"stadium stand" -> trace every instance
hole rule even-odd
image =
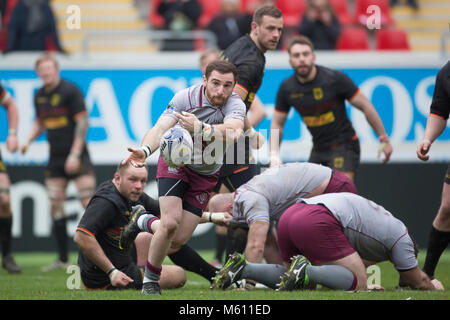
[[[294,28],[300,24],[301,18],[306,10],[307,4],[306,0],[298,0],[294,1],[290,0],[276,0],[276,6],[282,11],[284,18],[284,23],[285,27],[289,27]]]
[[[397,6],[392,9],[392,15],[395,21],[395,27],[407,31],[411,50],[416,51],[439,51],[441,48],[441,38],[443,34],[449,31],[450,1],[446,0],[419,0],[419,10],[414,10],[406,5]],[[447,41],[446,51],[450,53],[450,43]]]
[[[346,27],[341,30],[341,35],[338,40],[336,48],[341,51],[346,50],[370,50],[370,43],[369,36],[367,32],[364,28],[360,27]]]
[[[382,15],[381,21],[382,29],[391,28],[403,30],[407,33],[407,38],[410,50],[417,51],[440,51],[441,35],[448,30],[448,18],[450,14],[450,0],[418,0],[419,9],[415,10],[399,0],[399,5],[391,7],[388,0],[329,0],[335,10],[344,29],[351,27],[352,31],[345,31],[338,49],[345,50],[356,46],[362,50],[377,50],[377,32],[365,29],[367,35],[363,35],[361,31],[353,31],[354,27],[365,23],[367,16],[367,7],[374,4],[380,7]],[[124,30],[140,32],[150,29],[155,30],[161,29],[164,22],[162,17],[155,11],[161,0],[149,0],[144,13],[140,13],[136,5],[136,0],[79,0],[75,3],[82,9],[82,28],[78,30],[71,30],[66,27],[66,21],[70,14],[66,10],[74,2],[70,0],[52,0],[52,5],[59,24],[59,31],[62,44],[69,52],[80,52],[84,36],[94,31],[107,31],[112,33],[118,30]],[[113,37],[109,40],[105,38],[91,43],[88,49],[90,52],[107,51],[125,51],[145,52],[157,50],[158,46],[150,43],[142,36],[128,38],[124,49],[123,41]],[[307,0],[274,0],[275,4],[283,11],[286,29],[285,36],[289,35],[289,28],[296,28],[299,24],[307,4]],[[204,11],[200,20],[200,27],[204,29],[211,17],[220,10],[221,0],[198,0],[202,3]],[[241,11],[249,13],[265,0],[239,0]],[[350,39],[348,44],[344,43],[348,33],[358,33],[358,39]],[[196,51],[206,47],[204,41],[196,40]],[[366,49],[366,36],[369,38],[369,47]],[[450,42],[446,50],[450,51]],[[289,40],[284,37],[283,42]]]
[[[221,8],[221,1],[219,0],[199,0],[200,4],[202,5],[203,11],[198,23],[201,28],[206,28],[214,16],[216,16],[219,12]]]
[[[376,31],[375,41],[376,45],[376,50],[410,50],[408,38],[406,31],[401,29],[387,28],[388,29],[383,29]]]
[[[57,21],[61,42],[64,48],[70,53],[80,52],[82,48],[82,40],[88,33],[95,32],[106,32],[111,35],[104,35],[95,39],[88,47],[88,52],[123,52],[121,51],[148,52],[155,51],[157,48],[153,45],[144,37],[119,37],[115,32],[139,32],[147,30],[147,22],[140,19],[138,10],[135,8],[133,0],[77,0],[76,4],[81,10],[81,28],[68,28],[67,21],[71,14],[68,10],[71,6],[75,4],[73,0],[53,0],[51,2]]]
[[[329,0],[329,2],[332,6],[338,18],[341,25],[349,25],[353,23],[353,20],[350,11],[349,6],[349,2],[345,0]]]
[[[380,22],[382,27],[384,27],[392,24],[394,21],[391,15],[390,10],[389,0],[356,0],[354,5],[355,9],[354,19],[355,23],[363,26],[367,26],[367,19],[375,12],[367,9],[373,5],[377,6],[380,10],[381,17]]]

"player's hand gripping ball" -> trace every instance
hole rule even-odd
[[[192,158],[193,150],[193,141],[190,133],[186,130],[180,127],[173,127],[166,131],[162,136],[160,143],[160,153],[163,159],[168,166],[174,168],[178,168],[190,163]]]

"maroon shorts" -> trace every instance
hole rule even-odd
[[[323,193],[332,193],[347,192],[351,193],[358,194],[356,187],[352,179],[351,180],[348,176],[341,172],[336,170],[333,170],[332,176],[329,183],[327,187]]]
[[[183,196],[183,202],[189,204],[189,205],[202,211],[206,208],[212,190],[217,183],[220,172],[210,175],[203,175],[191,170],[187,165],[180,168],[170,168],[161,157],[159,157],[156,176],[157,179],[163,178],[167,178],[184,181],[187,185],[187,187]]]
[[[321,264],[337,260],[356,252],[343,232],[341,224],[331,213],[327,208],[321,205],[310,205],[302,203],[296,203],[287,209],[280,218],[278,225],[278,241],[281,257],[283,261],[290,262],[291,257],[299,254],[303,255],[314,265]]]

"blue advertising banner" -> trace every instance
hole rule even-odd
[[[201,81],[201,72],[195,68],[175,69],[134,69],[130,68],[114,69],[72,69],[62,69],[61,77],[77,84],[83,92],[89,113],[90,127],[88,134],[88,142],[94,164],[115,164],[127,155],[126,147],[139,145],[142,138],[147,131],[156,121],[174,94],[178,91]],[[350,76],[375,106],[382,119],[394,147],[392,162],[418,162],[415,151],[418,142],[422,139],[432,97],[437,68],[366,68],[350,69],[340,69]],[[13,69],[0,70],[2,85],[11,93],[18,106],[20,119],[19,130],[19,140],[23,142],[28,136],[34,117],[33,95],[40,86],[40,82],[33,70]],[[286,161],[302,161],[307,160],[311,146],[311,138],[299,115],[292,109],[286,122],[281,150],[282,158]],[[268,68],[258,95],[264,104],[267,114],[257,129],[268,138],[269,128],[277,90],[282,80],[291,75],[292,70],[287,68],[273,69]],[[361,156],[362,162],[378,162],[377,155],[378,139],[360,111],[349,105],[347,110],[360,139],[362,152]],[[47,159],[47,145],[43,134],[31,147],[26,155],[11,154],[2,147],[2,154],[6,163],[22,164],[45,163]],[[432,147],[431,161],[442,162],[450,160],[450,131],[448,127]],[[5,109],[0,108],[0,144],[4,144],[7,134],[7,122]],[[268,145],[257,151],[257,159],[262,163],[267,163]],[[156,161],[155,155],[150,161]]]

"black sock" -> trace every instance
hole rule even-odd
[[[432,226],[430,231],[427,252],[426,259],[424,264],[423,271],[432,279],[434,279],[434,275],[435,269],[442,253],[448,245],[450,241],[450,232],[443,232],[436,229]]]
[[[216,234],[216,251],[215,258],[218,262],[223,263],[223,255],[225,251],[226,245],[226,235],[220,234]]]
[[[65,216],[64,218],[60,218],[53,221],[54,233],[56,237],[59,260],[63,262],[68,262],[68,249],[67,226],[67,220]]]
[[[12,217],[7,217],[5,218],[0,218],[0,241],[2,248],[2,256],[4,257],[11,253],[11,243],[12,237],[11,233],[12,223]]]
[[[169,258],[177,265],[188,271],[193,272],[200,275],[206,279],[211,282],[213,277],[215,277],[217,269],[204,260],[199,254],[190,247],[184,244],[178,251],[174,253],[169,255]]]
[[[228,229],[227,233],[226,250],[226,260],[228,259],[229,255],[233,254],[234,252],[243,253],[245,250],[247,239],[248,230],[240,228],[235,228],[237,229]]]

